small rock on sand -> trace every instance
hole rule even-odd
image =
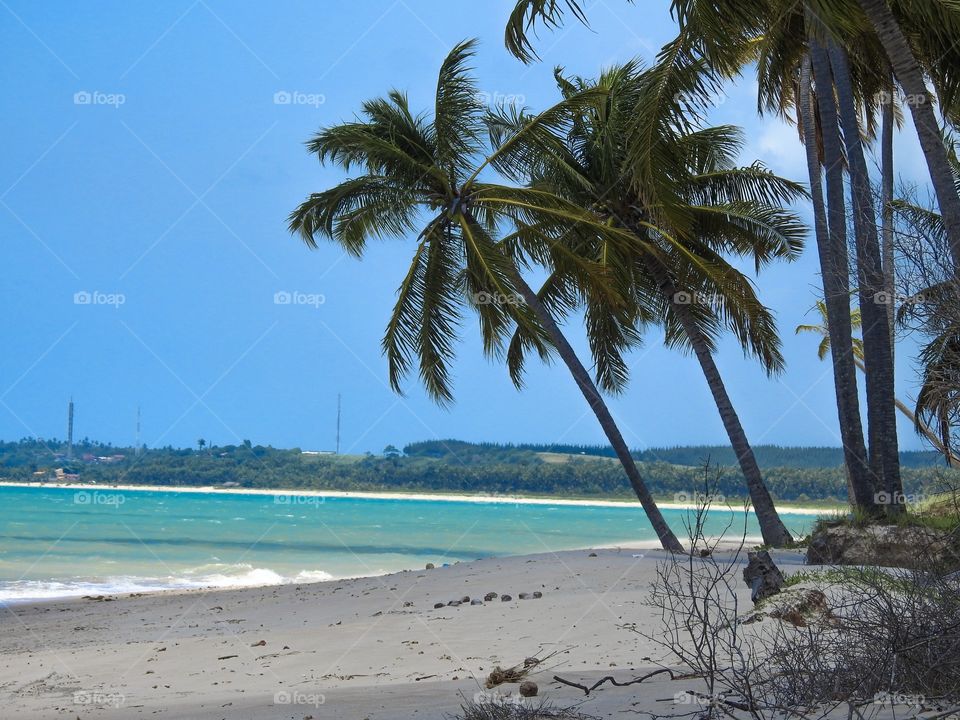
[[[538,687],[536,683],[527,679],[519,685],[519,692],[522,697],[535,697],[538,693]]]
[[[499,597],[501,597],[501,601],[506,602],[512,600],[512,597],[508,594],[504,594]]]
[[[435,565],[432,563],[428,563],[424,566],[426,570],[430,570],[435,569]]]
[[[493,600],[497,598],[498,597],[498,593],[494,592],[489,592],[484,596],[484,600],[488,602]]]
[[[445,604],[441,602],[439,602],[434,604],[434,609],[439,609],[445,607]]]
[[[534,599],[540,599],[543,597],[543,593],[540,591],[535,591],[531,594]]]
[[[469,603],[472,605],[482,605],[484,604],[482,600],[478,599],[474,599]]]

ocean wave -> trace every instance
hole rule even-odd
[[[89,595],[107,595],[205,588],[233,588],[316,582],[337,579],[331,573],[317,569],[303,569],[291,575],[284,575],[268,568],[255,567],[247,563],[231,564],[213,563],[185,570],[181,575],[162,577],[113,576],[101,578],[76,578],[68,580],[30,580],[0,581],[0,603],[9,603],[68,598]]]

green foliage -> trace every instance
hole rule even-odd
[[[860,528],[878,525],[895,525],[899,527],[917,527],[950,532],[960,528],[960,515],[955,506],[948,511],[938,507],[936,511],[930,511],[925,503],[908,505],[907,512],[880,516],[857,509],[842,517],[832,516],[818,518],[814,532],[824,527],[846,526]],[[950,476],[956,479],[956,473],[951,471]],[[927,493],[932,492],[933,485]]]
[[[850,585],[861,587],[865,584],[874,587],[879,587],[892,592],[905,592],[915,586],[912,578],[894,573],[879,567],[832,567],[827,569],[809,570],[804,570],[789,574],[784,579],[784,587],[792,587],[806,583],[818,585]]]
[[[28,482],[52,478],[57,467],[80,475],[81,482],[144,484],[162,486],[210,486],[231,482],[247,488],[291,488],[351,491],[385,491],[513,494],[531,496],[557,496],[633,500],[618,463],[596,460],[612,454],[609,448],[571,445],[504,445],[447,440],[428,441],[406,445],[403,457],[344,455],[303,455],[298,448],[284,449],[248,444],[220,446],[209,445],[202,451],[167,447],[146,450],[138,457],[132,449],[84,441],[75,444],[73,462],[55,455],[63,446],[55,440],[24,439],[18,442],[0,442],[0,481]],[[843,504],[846,492],[843,469],[832,461],[840,457],[839,449],[815,448],[761,448],[757,449],[794,466],[778,466],[761,461],[767,485],[777,500],[813,504]],[[700,447],[647,450],[635,454],[655,496],[672,500],[674,493],[692,493],[701,485],[704,458],[723,468],[713,492],[725,495],[733,504],[746,494],[730,448]],[[933,494],[958,472],[929,466],[903,469],[907,492]],[[571,454],[570,459],[559,462],[545,462],[538,452]],[[112,462],[84,462],[83,456],[107,457],[121,453],[125,458]],[[831,461],[827,467],[806,467],[804,455]]]
[[[590,445],[557,443],[547,444],[520,443],[516,444],[474,443],[448,439],[416,442],[404,447],[405,455],[441,458],[454,455],[464,458],[510,454],[513,458],[527,457],[520,453],[556,453],[615,458],[615,453],[610,445]],[[842,448],[826,447],[785,447],[773,445],[757,445],[752,448],[761,467],[782,468],[836,468],[843,464]],[[736,455],[730,446],[674,446],[632,451],[632,455],[637,460],[650,463],[655,462],[701,467],[708,458],[713,465],[732,466],[737,464]],[[901,455],[901,465],[910,468],[931,468],[944,463],[938,453],[930,451],[903,451]]]

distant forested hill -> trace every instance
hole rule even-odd
[[[0,442],[0,481],[49,482],[60,480],[166,486],[198,486],[223,485],[253,488],[292,488],[337,490],[478,493],[631,499],[632,494],[622,470],[607,448],[569,445],[502,445],[451,440],[413,443],[400,452],[391,446],[384,454],[346,455],[303,453],[297,448],[281,449],[244,442],[240,445],[145,449],[138,455],[132,449],[83,440],[75,445],[73,458],[65,457],[62,442],[29,438],[16,442]],[[847,486],[837,450],[829,448],[785,448],[757,447],[761,468],[772,495],[782,501],[843,501]],[[719,475],[712,489],[733,501],[746,495],[742,478],[729,448],[697,447],[638,451],[639,468],[656,497],[674,499],[678,493],[690,494],[704,488],[703,461],[709,456]],[[904,483],[907,494],[925,493],[942,489],[945,483],[960,486],[960,472],[937,467],[932,453],[905,453]]]
[[[490,458],[523,457],[523,453],[554,453],[591,456],[616,457],[611,446],[562,444],[516,444],[470,443],[458,440],[435,440],[412,443],[403,449],[408,456],[440,458],[459,458],[470,463]],[[839,466],[843,463],[842,448],[826,447],[785,447],[774,445],[758,445],[753,447],[760,467],[797,468],[830,468]],[[634,458],[644,462],[663,462],[671,464],[702,467],[708,458],[713,465],[736,466],[736,456],[730,446],[679,446],[632,451]],[[932,451],[908,451],[899,453],[904,467],[918,468],[943,466],[942,456]]]

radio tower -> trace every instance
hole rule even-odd
[[[339,454],[340,446],[340,439],[341,417],[341,396],[338,392],[337,413],[336,436],[336,445],[335,454]]]
[[[140,456],[141,452],[141,410],[139,404],[137,408],[136,425],[135,452],[135,456]]]
[[[67,455],[68,459],[72,459],[73,455],[73,436],[74,414],[74,403],[71,395],[68,405],[67,434]]]

